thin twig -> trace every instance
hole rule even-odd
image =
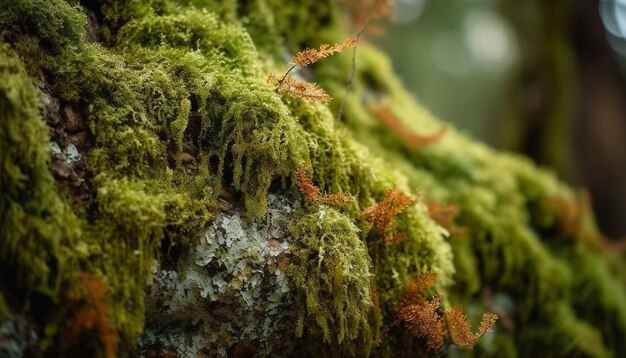
[[[283,76],[278,82],[280,84],[284,82],[284,81],[292,70],[298,65],[296,63],[289,68]]]
[[[346,91],[339,110],[337,114],[337,120],[341,120],[344,109],[348,96],[352,89],[353,80],[356,70],[356,55],[357,47],[359,39],[362,34],[366,29],[368,25],[372,15],[377,5],[380,0],[376,0],[372,5],[367,16],[366,20],[360,30],[356,33],[355,38],[357,42],[353,49],[351,69],[351,73],[349,78],[346,83]]]

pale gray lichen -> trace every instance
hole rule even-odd
[[[257,354],[266,355],[273,351],[285,354],[291,350],[289,340],[281,340],[280,336],[293,334],[293,327],[289,318],[294,316],[291,293],[285,272],[290,256],[288,230],[289,217],[293,208],[299,205],[284,198],[269,194],[267,215],[260,219],[246,219],[240,209],[233,209],[219,214],[176,269],[157,268],[153,283],[147,293],[146,328],[139,341],[142,352],[151,347],[167,347],[176,351],[179,357],[196,357],[200,352],[218,356],[227,356],[229,351],[243,344]]]
[[[33,347],[38,344],[39,338],[36,332],[32,326],[24,317],[11,313],[6,319],[4,318],[0,319],[0,357],[22,357],[27,356],[29,347]]]
[[[68,144],[66,148],[62,149],[57,142],[51,142],[50,147],[52,154],[60,157],[66,164],[71,165],[79,162],[82,158],[80,153],[74,144]]]

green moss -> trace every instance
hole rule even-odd
[[[515,338],[517,342],[524,341],[529,342],[533,342],[533,346],[527,348],[523,351],[524,355],[533,356],[545,354],[545,352],[555,352],[552,354],[564,357],[578,356],[583,357],[609,357],[613,356],[603,343],[601,335],[599,331],[591,325],[584,321],[577,318],[567,303],[563,302],[559,304],[551,304],[554,309],[550,311],[550,316],[542,317],[522,332],[519,332]]]
[[[110,288],[108,293],[113,303],[114,319],[117,327],[124,339],[130,341],[142,331],[144,315],[142,288],[136,282],[145,282],[149,274],[156,247],[162,239],[166,213],[164,209],[164,200],[157,195],[148,193],[145,183],[123,179],[114,179],[104,176],[95,179],[98,184],[98,214],[101,219],[94,222],[90,233],[100,239],[89,247],[90,255],[90,270],[98,270],[98,274],[105,275]],[[119,265],[120,260],[126,264]]]
[[[347,100],[342,122],[334,119],[352,66],[348,52],[331,57],[311,68],[318,82],[338,99],[329,106],[280,96],[264,81],[268,73],[284,71],[283,55],[324,42],[339,42],[348,36],[335,2],[267,0],[245,1],[101,1],[103,45],[87,41],[87,18],[81,8],[62,1],[0,0],[3,45],[0,54],[0,176],[1,264],[10,274],[10,290],[33,294],[52,303],[40,320],[51,340],[63,340],[64,326],[73,311],[62,298],[79,270],[106,279],[116,327],[122,338],[124,353],[131,350],[144,325],[143,283],[149,278],[152,260],[185,245],[205,227],[217,209],[215,198],[226,184],[240,192],[249,215],[262,215],[266,210],[266,196],[271,186],[286,192],[296,167],[311,166],[315,183],[324,191],[351,193],[358,203],[342,212],[326,207],[307,207],[292,219],[294,257],[290,270],[299,300],[299,330],[312,352],[327,354],[405,353],[415,343],[405,336],[380,335],[394,325],[395,306],[407,280],[428,269],[438,272],[438,288],[451,303],[461,302],[481,307],[485,287],[511,298],[515,331],[499,330],[497,340],[512,357],[514,345],[522,356],[535,349],[548,356],[624,354],[625,348],[619,339],[626,326],[623,286],[597,251],[586,258],[572,242],[557,241],[567,236],[557,225],[561,214],[545,203],[553,196],[573,197],[571,191],[548,172],[519,157],[495,152],[452,129],[435,145],[419,149],[407,147],[366,109],[369,102],[388,101],[399,121],[416,133],[433,133],[442,124],[411,98],[392,71],[386,57],[363,42],[359,46],[353,93]],[[48,134],[33,81],[36,75],[61,102],[76,105],[92,139],[83,155],[87,169],[88,203],[72,203],[65,190],[59,190],[47,165],[50,159]],[[398,217],[395,224],[404,239],[399,245],[386,246],[355,217],[358,211],[383,198],[387,190],[394,188],[460,207],[457,222],[469,235],[450,245],[421,202]],[[380,292],[384,327],[374,314],[370,289],[372,280]],[[181,159],[183,148],[197,154],[190,162]]]
[[[120,30],[116,37],[117,43],[122,46],[128,46],[137,45],[145,47],[160,47],[164,45],[200,52],[203,56],[220,63],[221,66],[238,68],[245,73],[249,73],[256,68],[255,63],[258,56],[253,44],[246,32],[239,26],[232,24],[226,24],[213,13],[202,12],[195,10],[187,10],[164,16],[147,16],[129,21]]]
[[[57,191],[53,177],[48,168],[49,154],[47,127],[41,118],[39,101],[34,87],[15,54],[5,44],[0,44],[0,135],[0,186],[2,190],[0,196],[0,259],[8,280],[16,283],[19,290],[29,290],[49,295],[57,299],[61,284],[71,273],[73,258],[70,248],[74,245],[81,232],[79,223],[66,202],[62,199]]]
[[[50,2],[38,0],[32,0],[14,1],[4,0],[0,3],[3,10],[0,16],[0,23],[2,27],[3,36],[10,36],[21,33],[24,28],[30,28],[36,35],[36,41],[43,47],[53,52],[57,53],[68,46],[86,41],[86,27],[87,19],[80,6],[70,4],[64,1],[54,1]]]
[[[606,347],[613,351],[613,355],[617,356],[626,351],[626,343],[623,338],[623,334],[626,330],[626,294],[623,283],[619,281],[606,264],[606,258],[597,253],[591,253],[579,246],[575,251],[571,260],[576,266],[578,274],[574,275],[573,289],[575,293],[573,297],[574,307],[580,316],[601,330]]]
[[[183,148],[183,143],[185,130],[187,129],[191,107],[191,102],[187,99],[183,99],[180,106],[178,115],[176,119],[170,124],[171,135],[177,146],[178,153],[181,153]]]
[[[543,347],[542,355],[550,352],[554,355],[581,354],[593,356],[606,356],[609,347],[618,347],[614,354],[620,354],[620,347],[611,338],[616,331],[623,335],[623,328],[607,327],[571,306],[578,291],[573,282],[574,275],[598,295],[597,278],[571,274],[580,267],[569,258],[562,258],[560,252],[572,248],[571,244],[564,248],[545,243],[553,238],[548,233],[542,239],[537,233],[547,233],[561,215],[546,207],[546,202],[553,196],[572,197],[571,191],[556,180],[551,173],[537,168],[526,159],[511,155],[496,153],[451,130],[436,144],[430,147],[416,150],[405,146],[355,99],[347,102],[345,120],[359,142],[367,143],[372,153],[384,158],[395,167],[401,168],[411,187],[419,187],[427,198],[456,205],[461,209],[457,222],[469,232],[466,243],[453,245],[458,284],[453,287],[451,298],[466,303],[480,298],[480,285],[503,292],[512,297],[515,303],[514,320],[520,331],[509,333],[518,348],[536,344]],[[395,78],[386,59],[372,49],[361,45],[359,52],[360,76],[354,80],[354,97],[366,101],[377,101],[376,96],[386,99],[392,106],[394,115],[408,128],[417,133],[433,133],[440,124],[427,112],[415,104]],[[324,73],[324,85],[335,96],[343,95],[343,85],[349,66],[349,59],[336,58],[320,64],[319,73]],[[560,317],[572,324],[563,324],[557,319],[544,323],[545,335],[528,334],[539,317],[554,315],[564,309],[559,307],[569,307]],[[607,302],[593,307],[604,312],[616,312],[613,304]],[[615,283],[606,286],[623,293],[624,289]],[[373,255],[376,269],[390,265],[377,263]],[[583,300],[601,302],[587,295]],[[597,261],[598,267],[606,267],[606,262]],[[407,256],[390,261],[402,262]],[[573,337],[588,337],[587,342]],[[591,233],[596,229],[587,225]],[[619,317],[615,321],[626,322]]]
[[[294,240],[292,245],[293,260],[287,272],[296,287],[296,299],[304,308],[299,314],[297,324],[297,336],[305,336],[309,344],[311,351],[330,356],[345,355],[369,355],[378,338],[378,331],[370,289],[371,275],[370,271],[371,263],[365,245],[359,238],[356,226],[345,216],[330,208],[321,207],[319,211],[307,214],[296,214],[289,228]],[[320,345],[320,341],[327,344]]]

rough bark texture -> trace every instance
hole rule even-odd
[[[442,125],[405,92],[383,54],[365,43],[358,44],[356,72],[341,122],[334,119],[341,100],[326,105],[277,94],[265,80],[269,72],[280,73],[292,53],[324,43],[338,43],[348,36],[346,13],[336,1],[235,0],[112,0],[90,1],[38,0],[0,0],[0,273],[0,355],[17,356],[241,356],[260,355],[397,356],[427,352],[425,342],[412,336],[395,315],[408,282],[423,272],[434,271],[444,307],[462,303],[473,318],[488,309],[500,315],[495,331],[467,353],[485,356],[624,356],[626,352],[626,274],[623,258],[609,255],[583,199],[545,170],[518,156],[495,152],[450,128],[437,142],[419,146],[406,141],[377,117],[371,106],[387,107],[387,116],[415,134],[436,133]],[[358,213],[382,199],[390,189],[418,195],[421,201],[398,215],[390,226],[399,242],[388,246]],[[299,74],[316,82],[335,98],[342,99],[353,59],[340,53]],[[346,209],[318,204],[302,199],[294,180],[296,169],[310,167],[314,183],[325,193],[347,192],[356,199]],[[433,208],[453,205],[458,215],[442,217],[425,205]]]

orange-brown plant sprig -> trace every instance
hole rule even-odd
[[[308,100],[327,102],[333,99],[328,94],[315,83],[307,83],[294,80],[288,76],[297,66],[306,67],[324,58],[331,56],[336,53],[338,53],[347,48],[356,46],[357,42],[357,38],[347,38],[343,43],[333,45],[323,44],[317,49],[308,48],[297,53],[289,62],[290,67],[280,78],[272,73],[267,77],[267,82],[275,87],[278,93],[285,94],[290,94],[296,97]]]
[[[448,126],[443,124],[435,133],[426,135],[413,133],[401,123],[399,119],[395,116],[389,103],[384,102],[384,103],[376,105],[370,104],[367,109],[396,135],[400,138],[403,143],[408,147],[414,149],[420,148],[437,143],[447,132]]]
[[[94,277],[87,273],[83,272],[79,274],[79,280],[83,287],[86,294],[87,304],[80,308],[69,322],[67,332],[69,342],[79,336],[82,331],[95,329],[97,331],[99,339],[104,349],[104,354],[106,358],[113,358],[117,357],[119,342],[119,337],[112,320],[110,308],[106,301],[107,291],[107,284],[102,280]]]
[[[441,297],[438,293],[428,301],[426,291],[434,286],[437,277],[432,270],[421,274],[406,285],[403,296],[400,300],[396,315],[412,335],[425,340],[427,348],[432,351],[440,351],[444,344],[446,336],[450,336],[450,342],[461,348],[471,349],[484,334],[492,331],[492,327],[498,318],[496,314],[489,312],[484,313],[476,333],[472,333],[470,322],[459,306],[446,312],[440,305]]]
[[[440,295],[435,295],[430,301],[426,300],[421,304],[415,304],[404,306],[398,311],[397,316],[405,325],[410,333],[415,337],[425,339],[427,348],[432,351],[437,351],[441,349],[444,343],[444,339],[446,334],[446,327],[442,320],[439,312],[440,308]]]
[[[463,348],[471,349],[476,343],[485,333],[493,331],[493,326],[498,317],[495,313],[487,312],[484,313],[476,333],[472,333],[471,329],[471,325],[466,315],[465,315],[460,307],[456,307],[444,313],[451,341],[457,346]]]
[[[385,242],[390,243],[397,243],[399,236],[394,236],[398,234],[388,230],[388,228],[397,216],[404,211],[415,204],[418,201],[414,198],[405,194],[399,190],[395,189],[393,190],[389,190],[383,200],[363,210],[358,216],[359,218],[366,217],[369,223],[373,225],[375,228],[379,237]]]
[[[316,84],[296,81],[288,77],[279,80],[273,73],[268,76],[267,82],[275,86],[277,92],[283,94],[290,94],[301,99],[325,102],[330,102],[333,98]]]
[[[307,167],[302,166],[295,171],[296,183],[301,194],[307,199],[316,204],[322,204],[343,207],[347,207],[353,202],[353,198],[348,194],[344,192],[336,193],[323,193],[313,182],[310,171]]]
[[[340,52],[347,48],[355,46],[357,43],[357,38],[347,38],[343,43],[334,45],[324,44],[320,45],[319,49],[314,49],[308,48],[299,52],[293,57],[288,65],[305,67],[318,61],[324,58],[331,56],[336,53]]]
[[[412,279],[405,285],[403,295],[401,301],[400,300],[401,305],[405,305],[420,304],[426,300],[425,296],[425,292],[429,289],[434,287],[436,283],[436,273],[433,271],[426,271],[418,274],[418,276]]]
[[[399,308],[396,315],[399,320],[403,322],[408,331],[415,337],[425,339],[428,350],[437,351],[443,346],[446,333],[444,322],[441,320],[439,312],[440,308],[440,296],[436,295],[429,301],[426,297],[427,290],[433,288],[436,283],[436,274],[433,270],[420,273],[406,284],[403,294],[399,302]]]
[[[459,212],[459,207],[455,205],[444,205],[440,204],[433,200],[428,200],[425,202],[428,209],[429,217],[434,221],[440,226],[447,230],[450,235],[455,236],[461,236],[466,234],[468,229],[455,225],[454,221]]]

